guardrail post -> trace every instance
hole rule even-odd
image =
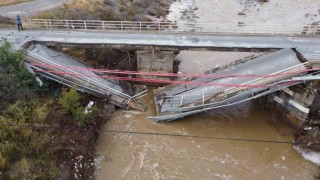
[[[224,93],[225,100],[227,100],[227,104],[230,104],[228,98],[227,92],[225,90]]]
[[[121,20],[121,30],[123,31],[124,30],[123,27],[123,22]]]
[[[53,33],[53,29],[52,22],[53,21],[49,20],[49,24],[52,31]]]
[[[46,29],[48,29],[48,22],[49,21],[45,20],[46,24]]]
[[[68,21],[67,19],[66,22],[68,33],[70,33]]]
[[[85,30],[87,30],[87,25],[85,20],[84,22]]]
[[[33,28],[31,26],[31,21],[32,20],[28,19],[28,23],[29,29]]]
[[[105,30],[105,21],[103,21],[103,30]]]
[[[141,22],[139,23],[140,27],[140,31],[142,31],[142,23]]]
[[[316,35],[317,31],[319,27],[320,26],[316,26],[314,32],[313,36],[314,35]]]
[[[202,97],[202,105],[206,104],[205,103],[205,96],[203,92]]]
[[[161,31],[161,24],[160,23],[162,22],[159,22],[158,25],[158,30]]]

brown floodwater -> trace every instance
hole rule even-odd
[[[305,160],[296,152],[291,144],[267,142],[262,141],[291,142],[293,138],[291,129],[271,117],[259,104],[251,102],[230,108],[212,111],[168,123],[161,123],[153,122],[147,119],[147,114],[130,111],[117,111],[103,128],[98,141],[97,152],[101,161],[97,164],[96,179],[195,179],[312,179],[319,170],[317,166],[309,161]],[[259,141],[242,141],[233,139],[261,140]],[[185,136],[172,136],[166,134],[177,134]],[[129,133],[131,132],[142,132],[140,133]]]
[[[151,121],[146,118],[155,113],[152,104],[152,94],[144,100],[149,108],[146,113],[120,110],[111,117],[101,130],[96,149],[97,156],[95,178],[99,180],[136,179],[153,179],[157,180],[164,179],[192,180],[197,179],[312,179],[319,171],[317,165],[304,159],[297,152],[290,143],[293,139],[293,130],[283,123],[280,119],[276,119],[266,111],[264,106],[256,102],[249,102],[228,108],[215,110],[192,116],[168,123],[160,123]],[[182,62],[181,66],[184,72],[194,65],[188,59],[188,63]],[[214,56],[207,56],[214,60]]]

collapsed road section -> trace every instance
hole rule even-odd
[[[283,49],[278,51],[242,62],[221,68],[215,69],[211,73],[201,77],[191,79],[188,83],[177,85],[169,85],[155,91],[155,102],[157,109],[157,116],[148,118],[157,121],[168,121],[194,114],[207,111],[213,109],[230,106],[266,95],[287,87],[301,83],[301,81],[294,81],[291,77],[298,77],[306,75],[311,76],[306,72],[311,68],[309,62],[302,62],[298,57],[294,50],[288,49]]]
[[[56,51],[40,44],[31,44],[26,50],[26,54],[24,58],[27,63],[34,71],[37,74],[65,85],[70,86],[68,87],[76,86],[78,90],[92,94],[99,97],[108,99],[109,102],[120,107],[127,109],[134,109],[144,111],[145,107],[137,101],[148,91],[146,89],[139,87],[139,88],[131,86],[129,83],[115,79],[106,79],[99,77],[104,74],[100,72],[98,73],[91,71],[89,67],[81,63],[75,59],[61,52]]]

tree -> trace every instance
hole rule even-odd
[[[77,91],[76,87],[74,87],[69,90],[71,91],[69,91],[65,88],[62,89],[62,91],[61,95],[58,100],[58,102],[63,108],[63,112],[66,113],[71,113],[75,111],[79,106],[80,105],[79,100],[80,100],[80,96]]]
[[[23,50],[14,51],[9,43],[5,39],[4,42],[0,44],[0,100],[1,98],[0,105],[0,109],[3,109],[11,103],[13,103],[18,100],[24,101],[33,97],[34,93],[37,89],[37,84],[33,75],[26,70],[25,65],[23,59],[23,54],[24,54]]]

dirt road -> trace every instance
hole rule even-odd
[[[18,13],[21,17],[25,18],[38,12],[48,10],[56,7],[63,4],[64,3],[72,1],[72,0],[35,0],[33,1],[24,3],[13,5],[0,7],[0,14],[3,16],[14,18]]]

